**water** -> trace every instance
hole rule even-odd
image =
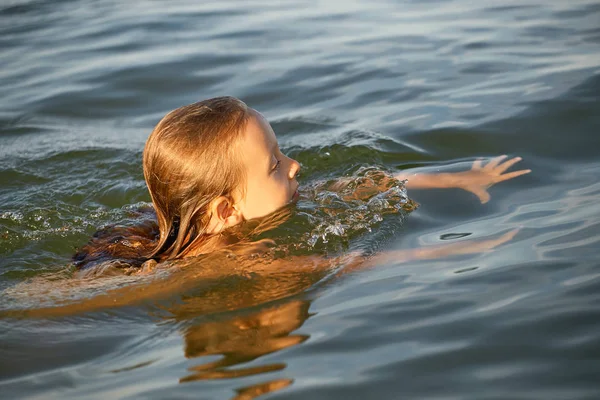
[[[135,304],[84,311],[73,308],[53,317],[0,318],[0,389],[6,398],[357,398],[520,398],[593,399],[599,396],[600,322],[599,216],[600,36],[600,6],[595,1],[363,1],[215,2],[189,2],[37,1],[13,0],[0,5],[0,88],[0,285],[2,310],[33,309],[66,301],[62,291],[25,295],[15,304],[15,289],[45,274],[63,270],[76,247],[84,243],[96,228],[112,222],[135,219],[135,209],[149,200],[140,169],[142,145],[155,123],[170,109],[208,97],[227,94],[239,97],[269,117],[283,149],[303,162],[303,182],[328,178],[351,165],[379,165],[389,169],[418,168],[464,170],[477,158],[506,154],[523,157],[522,166],[534,172],[491,188],[492,201],[482,206],[472,194],[455,190],[408,191],[421,207],[391,229],[387,222],[357,239],[357,245],[394,251],[497,237],[514,228],[517,236],[489,252],[406,262],[391,260],[363,271],[304,274],[287,271],[257,276],[230,275],[222,279],[189,281],[178,275],[149,285],[153,291]],[[83,298],[136,285],[121,276],[81,287]],[[70,280],[58,277],[61,289]]]

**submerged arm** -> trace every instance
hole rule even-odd
[[[488,251],[512,239],[519,230],[512,230],[495,239],[477,240],[462,240],[447,244],[422,247],[417,249],[399,250],[383,252],[370,256],[365,256],[358,251],[331,258],[319,256],[298,256],[272,260],[250,255],[240,257],[227,257],[222,254],[202,259],[190,258],[190,265],[178,268],[165,279],[160,277],[128,286],[109,290],[102,294],[70,303],[65,303],[30,309],[0,311],[0,317],[15,317],[46,318],[77,314],[145,303],[151,306],[165,300],[194,288],[209,288],[228,276],[240,275],[247,279],[262,275],[263,283],[269,277],[268,285],[256,294],[247,294],[257,301],[268,301],[304,291],[338,267],[343,266],[338,275],[369,268],[386,263],[400,263],[414,260],[442,258],[454,255],[478,253]],[[75,280],[70,282],[75,290],[78,286],[85,287],[87,280]],[[49,285],[56,285],[60,281],[50,281]],[[70,283],[62,281],[61,286]]]
[[[258,263],[253,268],[253,272],[272,273],[276,271],[294,270],[309,273],[328,270],[341,265],[342,269],[339,274],[343,274],[357,270],[365,269],[388,263],[401,263],[418,260],[437,259],[457,255],[482,253],[493,249],[511,240],[517,233],[519,229],[513,229],[496,238],[481,240],[462,240],[447,244],[426,246],[414,249],[384,251],[367,257],[360,252],[353,252],[332,258],[326,258],[318,256],[303,256],[289,257],[275,260],[266,264]]]
[[[474,194],[480,199],[481,203],[486,203],[491,199],[487,189],[497,183],[517,177],[531,172],[530,169],[516,171],[505,173],[509,168],[521,160],[521,158],[517,157],[504,161],[508,157],[505,155],[491,159],[487,164],[483,165],[482,160],[476,160],[469,171],[438,173],[412,173],[403,171],[395,175],[395,179],[406,180],[406,187],[410,189],[420,189],[459,188],[470,192]]]
[[[427,246],[413,249],[385,251],[368,257],[360,256],[356,253],[350,262],[344,272],[372,267],[384,263],[399,263],[418,260],[437,259],[456,255],[481,253],[492,250],[498,246],[511,240],[517,233],[519,229],[513,229],[497,238],[482,240],[462,240],[453,243]]]

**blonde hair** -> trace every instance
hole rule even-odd
[[[73,259],[75,267],[82,269],[97,265],[113,264],[120,268],[139,267],[149,260],[163,261],[211,252],[215,249],[212,239],[219,240],[219,235],[212,235],[207,232],[211,217],[209,208],[213,199],[224,196],[234,203],[233,194],[244,196],[245,171],[241,158],[240,138],[250,117],[250,109],[241,101],[232,97],[217,97],[181,107],[167,114],[157,125],[148,138],[143,153],[143,168],[145,180],[153,203],[153,211],[139,210],[147,216],[156,215],[156,222],[148,220],[135,226],[110,226],[96,232],[90,241],[75,253]]]
[[[193,250],[197,251],[207,239],[206,231],[211,217],[208,208],[211,201],[219,196],[232,197],[234,190],[239,189],[245,180],[244,170],[240,159],[239,138],[250,115],[248,107],[241,101],[232,97],[217,97],[181,107],[167,114],[157,125],[147,140],[143,154],[143,169],[145,178],[156,214],[159,233],[158,241],[148,257],[163,260],[178,258]]]

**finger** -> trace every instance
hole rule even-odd
[[[516,177],[526,174],[530,173],[532,171],[529,169],[525,170],[521,170],[501,175],[497,176],[495,180],[496,182],[500,182],[515,178]]]
[[[510,231],[505,233],[501,236],[495,239],[493,239],[486,241],[486,243],[489,247],[487,248],[494,248],[509,241],[514,238],[519,231],[519,229],[514,229]]]
[[[480,187],[473,187],[468,189],[470,191],[477,196],[482,204],[484,204],[488,202],[489,201],[491,197],[488,192],[484,189]]]
[[[484,168],[484,170],[493,170],[503,159],[507,158],[507,155],[502,155],[492,159]]]
[[[272,247],[276,246],[276,242],[272,239],[266,238],[265,239],[261,239],[253,243],[271,247]]]
[[[515,164],[522,160],[522,158],[520,157],[516,157],[514,158],[509,160],[499,165],[498,166],[495,171],[499,174],[501,174],[507,170]]]
[[[510,231],[507,232],[500,237],[498,239],[499,243],[504,243],[513,239],[520,230],[519,228],[515,228]]]
[[[471,169],[474,170],[481,170],[482,168],[482,159],[478,159],[474,161]]]

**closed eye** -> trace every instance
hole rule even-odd
[[[276,160],[276,164],[272,167],[271,172],[273,172],[279,169],[281,162],[281,160],[277,159]]]

